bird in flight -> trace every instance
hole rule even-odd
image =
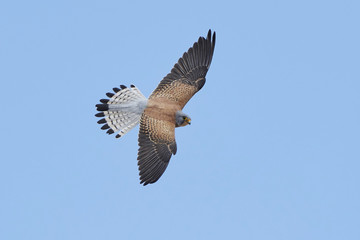
[[[185,126],[191,124],[191,118],[186,114],[182,110],[191,97],[203,87],[206,81],[205,77],[209,69],[212,59],[214,51],[216,34],[209,30],[206,38],[200,37],[187,52],[185,52],[172,69],[171,72],[164,77],[148,99],[140,92],[138,88],[132,85],[129,88],[123,85],[113,88],[114,93],[107,93],[108,99],[100,99],[101,104],[96,104],[97,112],[96,117],[103,117],[97,122],[102,125],[101,129],[106,130],[108,134],[117,133],[115,138],[120,138],[133,128],[140,123],[140,128],[138,138],[138,143],[139,147],[137,160],[140,178],[140,184],[146,185],[154,183],[162,176],[168,165],[171,156],[176,154],[177,150],[177,145],[175,139],[175,128]]]

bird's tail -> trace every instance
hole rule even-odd
[[[97,122],[100,124],[104,124],[100,129],[107,130],[107,134],[113,134],[114,132],[118,132],[115,138],[119,138],[127,133],[139,123],[141,116],[147,104],[147,98],[133,85],[129,88],[123,85],[120,85],[121,89],[117,88],[113,88],[114,93],[109,93],[105,94],[110,98],[108,99],[100,99],[101,104],[96,105],[98,113],[94,116],[99,117],[104,117]]]

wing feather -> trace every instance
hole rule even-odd
[[[144,113],[141,118],[140,123],[140,128],[138,142],[139,140],[138,162],[140,179],[140,183],[145,185],[156,182],[159,179],[166,169],[170,159],[172,155],[176,153],[175,130],[175,124],[170,122],[154,118],[149,116]]]
[[[148,99],[161,98],[165,97],[171,100],[178,102],[182,109],[194,94],[202,88],[206,81],[205,77],[210,66],[212,59],[215,45],[216,33],[211,34],[211,30],[209,30],[206,40],[204,37],[200,37],[198,41],[186,52],[183,55],[174,66],[169,74],[165,76]]]
[[[162,175],[166,169],[172,155],[176,154],[177,148],[175,138],[175,115],[178,110],[182,109],[195,93],[201,89],[205,83],[205,77],[210,66],[215,46],[215,39],[216,35],[209,30],[207,38],[202,37],[186,52],[183,55],[174,66],[169,74],[165,76],[150,96],[147,107],[144,111],[140,120],[138,163],[140,179],[140,183],[146,185],[156,182]]]

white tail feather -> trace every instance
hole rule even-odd
[[[108,133],[119,132],[116,136],[118,138],[124,135],[137,125],[139,123],[141,116],[143,112],[146,107],[147,101],[146,97],[133,85],[131,85],[131,88],[127,88],[123,85],[121,90],[117,89],[118,91],[111,97],[107,103],[108,107],[107,111],[103,111],[105,118],[106,123],[112,130],[108,130]]]

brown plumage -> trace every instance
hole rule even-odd
[[[194,44],[178,61],[174,66],[169,74],[166,75],[147,100],[138,89],[133,85],[129,88],[123,85],[118,88],[113,88],[114,93],[107,93],[108,99],[100,99],[101,104],[96,105],[98,111],[101,111],[94,116],[105,117],[97,122],[104,125],[100,129],[107,130],[108,135],[117,132],[116,137],[118,138],[124,135],[140,122],[140,128],[138,140],[139,145],[138,158],[138,162],[140,178],[140,183],[146,185],[157,181],[165,171],[172,155],[177,153],[177,147],[175,139],[175,127],[190,125],[190,117],[183,113],[182,109],[195,93],[199,91],[205,83],[205,77],[211,63],[214,51],[215,43],[215,31],[212,35],[210,29],[206,39],[202,36]]]
[[[140,180],[144,185],[156,182],[164,172],[167,166],[172,154],[176,155],[175,126],[175,120],[176,112],[182,109],[195,93],[201,89],[205,83],[205,77],[211,63],[215,45],[215,31],[211,40],[211,32],[210,29],[206,38],[200,37],[198,41],[180,58],[171,71],[160,83],[149,98],[147,107],[141,117],[140,125],[138,163],[140,174]]]

